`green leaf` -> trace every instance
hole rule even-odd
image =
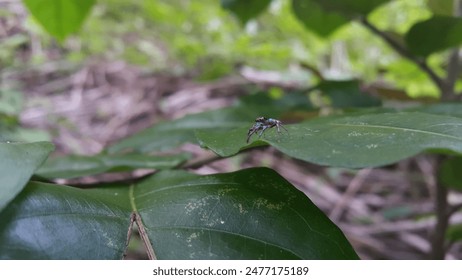
[[[308,29],[312,31],[318,35],[322,37],[327,37],[332,33],[338,28],[348,22],[348,20],[340,14],[335,12],[329,12],[325,10],[318,4],[314,1],[298,0],[292,0],[292,10],[296,18]]]
[[[372,11],[379,6],[390,1],[391,0],[344,0],[340,1],[336,0],[308,0],[315,2],[319,5],[322,6],[325,11],[333,12],[337,12],[346,16],[351,17],[355,17],[361,15],[366,15]]]
[[[78,31],[84,20],[95,3],[95,0],[23,0],[23,2],[37,21],[42,25],[45,30],[60,41],[64,41],[65,38],[72,33]]]
[[[135,150],[140,152],[163,151],[171,149],[188,142],[196,143],[196,139],[194,135],[194,131],[200,129],[214,130],[221,129],[231,129],[245,125],[250,121],[259,116],[269,116],[277,119],[282,112],[288,111],[298,105],[293,103],[290,94],[279,100],[273,100],[269,98],[263,93],[253,95],[252,101],[248,105],[245,100],[235,106],[201,113],[188,115],[182,118],[172,121],[163,122],[120,141],[107,148],[109,153],[114,153],[127,150]],[[261,103],[255,104],[254,100],[259,100]],[[307,107],[306,110],[311,110],[313,107]]]
[[[181,171],[162,171],[128,188],[117,186],[86,190],[54,185],[31,183],[0,215],[0,259],[121,259],[125,246],[131,211],[135,211],[142,218],[138,226],[144,230],[158,259],[358,259],[356,254],[341,231],[302,193],[274,171],[266,168],[253,168],[232,173],[201,176]]]
[[[321,165],[351,168],[360,168],[387,165],[415,155],[424,151],[440,149],[462,153],[462,119],[453,117],[413,112],[403,112],[401,113],[382,113],[354,116],[337,116],[321,118],[297,124],[284,126],[290,131],[278,133],[275,128],[267,130],[263,137],[253,136],[250,145],[246,145],[246,131],[253,124],[230,131],[197,131],[196,136],[203,147],[211,149],[220,156],[230,156],[236,154],[242,149],[257,145],[270,144],[280,151],[292,157]]]
[[[140,212],[156,254],[163,259],[224,259],[335,259],[358,258],[343,235],[321,211],[302,193],[271,169],[263,168],[240,170],[234,173],[199,176],[176,172],[167,172],[152,177],[136,187],[134,194],[137,208]]]
[[[0,189],[0,211],[15,197],[19,194],[30,178],[35,170],[40,166],[54,148],[52,144],[48,142],[38,142],[34,143],[0,143],[0,176],[1,180]]]
[[[462,191],[462,172],[461,174],[462,167],[462,157],[453,157],[448,159],[443,162],[438,173],[438,178],[440,183],[444,186],[458,191]]]
[[[414,24],[405,36],[406,43],[411,52],[417,55],[424,57],[436,52],[459,46],[462,42],[462,18],[446,16],[435,16],[427,20]]]
[[[127,198],[128,194],[127,188],[109,188],[102,190],[83,190],[64,186],[33,182],[28,184],[24,190],[0,215],[0,259],[122,259],[127,237],[127,230],[130,223],[130,210]]]
[[[0,142],[8,142],[6,141],[15,142],[33,142],[50,141],[51,137],[49,133],[43,130],[27,128],[23,128],[16,125],[3,126],[0,122]]]
[[[148,169],[162,169],[175,167],[189,158],[188,154],[171,155],[167,156],[157,156],[137,154],[113,155],[99,154],[101,155],[89,156],[85,156],[73,155],[48,159],[34,174],[48,178],[72,178],[97,174],[106,172],[121,171],[128,171],[141,168]]]
[[[312,89],[319,90],[325,95],[329,97],[331,101],[331,106],[335,108],[363,107],[381,106],[381,102],[380,100],[367,94],[360,90],[360,86],[358,80],[348,80],[344,81],[323,81],[317,86]]]
[[[261,13],[268,7],[272,0],[221,0],[221,4],[223,8],[228,10],[235,14],[244,25],[247,22],[251,19],[257,17]]]
[[[427,0],[427,5],[428,7],[434,14],[439,15],[449,16],[453,15],[454,5],[454,0]]]

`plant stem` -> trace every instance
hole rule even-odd
[[[455,85],[461,71],[460,52],[460,48],[454,48],[449,57],[448,62],[447,76],[445,80],[445,86],[442,92],[442,100],[446,101],[462,99],[462,95],[457,95],[455,91]],[[462,0],[454,0],[454,17],[462,17]]]
[[[435,199],[436,223],[434,231],[431,242],[431,246],[430,259],[445,259],[445,236],[449,223],[449,219],[447,195],[448,193],[447,188],[441,185],[437,185]]]
[[[413,62],[424,72],[425,72],[438,88],[442,92],[445,86],[445,81],[434,72],[428,65],[425,59],[414,55],[408,51],[405,47],[390,36],[386,33],[378,29],[378,28],[368,21],[366,17],[360,18],[360,22],[373,33],[381,38],[390,46],[402,56],[407,59]]]
[[[444,259],[446,250],[445,241],[445,237],[449,224],[449,220],[451,216],[458,207],[451,209],[449,208],[448,197],[448,191],[446,187],[439,184],[436,187],[435,206],[437,221],[436,223],[432,240],[432,247],[430,257],[433,259]],[[460,99],[460,96],[455,95],[455,84],[460,73],[461,68],[459,54],[459,48],[455,48],[449,57],[447,72],[447,75],[441,88],[441,96],[443,101],[447,101]],[[458,17],[462,16],[462,0],[454,0],[454,16]],[[436,162],[441,163],[441,159]]]

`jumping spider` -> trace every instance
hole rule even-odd
[[[277,127],[277,130],[279,134],[281,132],[280,129],[281,128],[288,132],[288,130],[283,126],[281,121],[271,118],[260,117],[256,118],[255,123],[248,131],[247,136],[247,143],[249,142],[250,138],[253,134],[258,133],[259,138],[261,137],[265,130],[269,129],[270,128]]]

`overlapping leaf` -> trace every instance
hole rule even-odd
[[[222,129],[228,130],[247,125],[258,116],[265,116],[277,118],[284,112],[294,108],[298,110],[314,110],[309,102],[307,96],[300,93],[288,94],[280,99],[272,99],[265,93],[259,93],[243,98],[236,106],[206,112],[188,115],[182,118],[172,121],[162,122],[116,143],[108,148],[108,153],[116,153],[121,151],[132,150],[141,152],[162,151],[171,149],[188,142],[196,143],[196,139],[194,135],[194,131],[200,129],[206,129],[212,131]]]
[[[97,174],[106,172],[117,171],[127,171],[137,169],[160,169],[171,168],[176,166],[188,159],[189,156],[187,154],[156,156],[141,154],[127,154],[113,155],[99,154],[101,155],[89,156],[68,155],[70,156],[53,158],[46,161],[36,172],[37,175],[48,178],[72,178]]]
[[[421,56],[427,56],[435,52],[458,46],[462,43],[462,18],[447,16],[434,16],[434,17],[416,24],[409,30],[405,37],[406,42],[410,50],[415,54]]]
[[[0,211],[23,189],[34,172],[42,163],[46,159],[48,155],[55,147],[49,142],[37,142],[35,143],[0,143]]]
[[[317,164],[351,168],[374,167],[393,163],[428,150],[445,150],[462,153],[462,119],[460,118],[414,112],[403,112],[401,113],[381,113],[366,115],[360,115],[319,118],[312,121],[286,126],[289,132],[276,133],[276,129],[269,130],[257,141],[257,136],[253,136],[251,145],[246,145],[246,127],[239,128],[231,131],[198,131],[196,134],[202,146],[210,149],[222,156],[230,156],[242,149],[257,145],[269,144],[289,156]]]
[[[89,190],[75,189],[70,187],[36,183],[31,183],[0,215],[0,259],[120,259],[124,252],[131,211],[135,211],[141,216],[142,226],[158,259],[356,259],[357,255],[340,230],[301,192],[272,170],[264,168],[255,168],[226,174],[200,176],[181,171],[164,171],[131,186],[110,186]]]

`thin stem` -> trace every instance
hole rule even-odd
[[[448,205],[447,196],[448,192],[446,187],[437,184],[435,200],[436,212],[436,224],[434,230],[433,236],[431,242],[431,248],[430,259],[445,259],[445,234],[447,230],[449,223]]]
[[[368,21],[366,17],[360,18],[360,22],[373,33],[381,38],[390,46],[401,55],[405,58],[415,63],[421,70],[425,72],[440,90],[443,91],[444,85],[444,80],[435,73],[428,65],[425,59],[416,56],[411,53],[401,44],[395,40],[386,33],[378,29],[378,28]]]
[[[454,48],[451,53],[448,59],[448,63],[447,74],[445,81],[445,86],[442,92],[442,99],[446,101],[461,99],[461,96],[456,94],[455,89],[455,85],[461,71],[460,52],[460,48]],[[462,17],[462,0],[454,0],[454,17]]]

